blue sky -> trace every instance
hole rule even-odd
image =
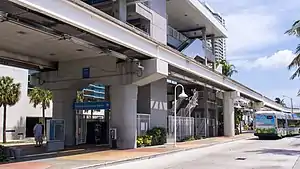
[[[300,107],[300,97],[296,97],[300,84],[299,79],[289,80],[292,72],[287,69],[287,66],[295,56],[294,51],[298,43],[300,43],[300,39],[283,34],[292,24],[295,20],[300,19],[300,14],[299,12],[300,0],[225,0],[206,0],[215,11],[220,13],[226,19],[226,26],[229,36],[227,40],[227,59],[237,67],[238,72],[232,78],[257,91],[265,95],[270,98],[281,97],[284,95],[294,98],[294,106]],[[185,52],[191,55],[198,54],[199,42],[194,42]],[[285,100],[288,106],[290,101],[286,98]]]

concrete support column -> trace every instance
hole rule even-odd
[[[212,35],[211,40],[212,49],[212,53],[215,58],[213,65],[213,69],[216,69],[216,60],[215,47],[215,35]]]
[[[138,102],[137,108],[138,106],[138,112],[141,113],[149,114],[151,115],[150,126],[151,128],[156,127],[162,127],[167,128],[167,81],[164,77],[164,79],[158,80],[147,85],[141,86],[138,89]]]
[[[127,4],[126,0],[118,0],[116,4],[114,5],[117,7],[114,7],[115,12],[114,13],[116,18],[120,20],[120,21],[127,22]]]
[[[230,137],[235,135],[235,125],[234,114],[235,116],[234,107],[234,101],[239,97],[239,93],[235,91],[231,92],[224,92],[223,104],[224,118],[224,136],[228,136]]]
[[[118,148],[123,149],[131,149],[136,148],[137,126],[136,122],[137,114],[137,89],[138,89],[136,85],[118,85],[114,86],[110,86],[111,111],[111,127],[116,128],[117,130],[117,140]]]
[[[150,84],[151,88],[150,90],[151,98],[150,106],[151,116],[150,124],[151,128],[156,127],[160,127],[167,128],[167,114],[168,116],[167,107],[167,80],[165,79],[161,79]]]
[[[208,107],[208,89],[205,85],[204,90],[204,115],[206,119],[206,137],[209,137],[209,119],[210,119]]]
[[[215,115],[216,119],[215,117],[216,121],[215,122],[216,127],[215,128],[215,132],[216,136],[218,136],[219,124],[219,109],[217,104],[215,112],[216,114]]]
[[[110,122],[111,124],[110,119],[110,110],[105,110],[105,118],[107,129],[107,133],[111,132],[110,131]],[[105,86],[105,99],[106,101],[110,101],[110,93],[109,86]],[[106,143],[110,143],[111,141],[110,135],[109,135],[106,141],[108,142]]]
[[[202,31],[202,43],[203,45],[202,46],[204,51],[205,59],[205,63],[206,67],[208,63],[207,60],[207,41],[206,32],[206,28],[204,28],[200,31]]]
[[[53,119],[64,119],[65,123],[65,145],[67,146],[71,146],[75,145],[75,119],[75,113],[73,109],[73,104],[76,98],[76,89],[63,89],[61,90],[53,90]]]

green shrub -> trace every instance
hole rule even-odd
[[[143,136],[143,142],[144,146],[151,146],[152,144],[152,136],[148,135],[144,135],[146,136]]]
[[[137,139],[137,147],[142,147],[144,144],[143,140],[144,142],[143,136],[138,136]]]
[[[203,136],[197,135],[195,136],[195,140],[199,140],[205,138]]]
[[[196,139],[192,136],[185,138],[184,141],[194,141]]]
[[[249,126],[247,124],[245,125],[244,126],[244,130],[249,130]]]
[[[166,129],[161,127],[155,127],[151,129],[152,130],[147,131],[147,135],[153,136],[152,137],[152,145],[162,145],[166,143]]]

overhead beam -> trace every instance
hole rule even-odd
[[[155,41],[144,33],[100,11],[81,1],[75,0],[54,0],[50,1],[30,0],[8,0],[10,1],[35,11],[43,13],[43,14],[61,21],[85,31],[89,32],[94,35],[134,50],[149,57],[156,58],[166,61],[170,65],[176,66],[177,68],[189,73],[207,80],[229,89],[243,93],[256,100],[262,101],[266,105],[279,110],[286,111],[284,110],[290,111],[290,109],[285,108],[277,104],[271,99],[265,97],[261,94],[235,81],[207,68],[196,61],[192,60],[186,56],[179,52]],[[196,3],[196,0],[192,0],[190,1]],[[198,5],[201,5],[198,0]],[[217,20],[213,21],[217,23]]]
[[[183,33],[191,32],[198,31],[203,31],[201,30],[205,29],[205,27],[197,27],[199,28],[188,29],[182,30],[178,30],[178,32]]]
[[[217,38],[221,38],[223,37],[212,35],[214,34],[209,34],[205,37],[208,39],[212,39],[213,37],[217,39]],[[188,36],[188,38],[193,39],[203,39],[203,36]],[[183,34],[187,36],[188,34],[189,33],[185,33]]]
[[[5,65],[14,66],[20,67],[28,69],[32,68],[33,69],[37,69],[41,70],[46,69],[56,70],[58,67],[57,63],[38,58],[38,57],[24,55],[22,54],[11,52],[0,49],[0,63]]]

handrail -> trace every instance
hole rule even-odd
[[[178,98],[177,101],[176,105],[177,109],[176,107],[177,110],[178,108],[181,104],[184,99],[185,98]],[[172,103],[172,108],[169,110],[174,113],[175,109],[175,108],[174,105],[175,107],[175,102]]]
[[[190,112],[191,111],[192,111],[191,109],[195,108],[198,104],[199,91],[194,91],[194,93],[192,97],[189,102],[184,111],[185,111],[185,114],[183,115],[187,116]]]

